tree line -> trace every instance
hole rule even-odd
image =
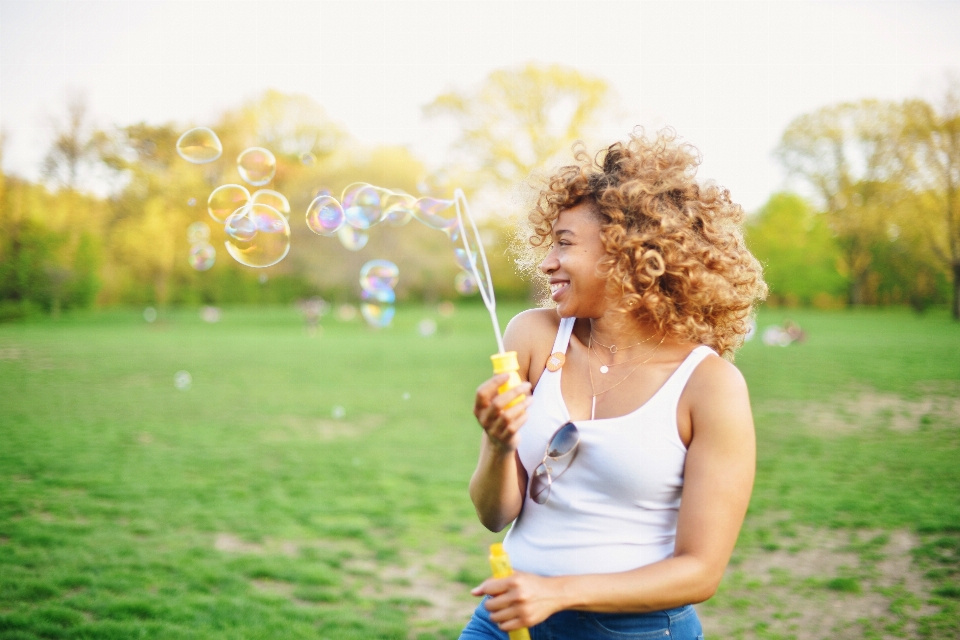
[[[454,297],[453,279],[458,269],[443,235],[415,223],[402,228],[374,227],[367,247],[354,254],[332,239],[312,235],[302,222],[302,213],[320,188],[337,194],[348,183],[360,181],[443,198],[458,185],[491,214],[503,209],[506,191],[542,166],[568,154],[573,142],[588,136],[611,109],[614,94],[604,81],[561,66],[532,66],[493,72],[476,91],[444,94],[425,107],[428,117],[454,119],[462,135],[445,169],[431,172],[406,147],[364,147],[328,117],[323,108],[307,97],[271,91],[207,124],[217,132],[225,148],[219,161],[193,166],[177,156],[174,145],[183,127],[142,123],[101,131],[91,127],[82,98],[73,98],[42,165],[43,180],[36,183],[0,174],[0,319],[100,304],[246,304],[287,302],[314,295],[346,300],[357,298],[359,265],[373,257],[392,259],[402,268],[398,297],[431,300]],[[919,310],[950,301],[955,319],[960,316],[960,89],[955,82],[937,107],[917,98],[900,102],[869,100],[828,106],[796,118],[785,130],[774,155],[795,179],[796,192],[778,193],[748,219],[745,240],[764,265],[772,304],[835,307],[853,305],[910,305]],[[284,261],[266,270],[253,270],[233,262],[222,248],[224,231],[205,215],[207,195],[220,184],[240,182],[233,160],[248,146],[268,146],[277,157],[277,173],[269,188],[285,193],[291,204],[292,249]],[[486,215],[483,225],[499,294],[509,297],[529,297],[529,286],[516,270],[507,247],[515,231],[508,215]],[[194,272],[188,264],[187,226],[200,219],[209,223],[218,256],[212,270]],[[90,184],[110,185],[107,196],[92,195]]]

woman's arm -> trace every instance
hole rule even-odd
[[[530,397],[510,409],[503,408],[519,395],[531,395],[531,367],[538,373],[547,357],[540,353],[545,348],[539,343],[549,339],[556,331],[555,313],[545,310],[532,310],[520,314],[510,321],[504,335],[504,343],[507,350],[517,351],[520,368],[518,372],[523,384],[497,396],[497,387],[507,380],[506,374],[495,376],[482,384],[477,390],[474,413],[484,432],[482,436],[479,461],[470,483],[470,495],[481,523],[492,531],[498,532],[518,517],[523,504],[527,481],[526,473],[516,452],[519,441],[518,431],[526,421],[526,410],[531,401]],[[538,358],[540,362],[539,368],[530,363]]]
[[[755,470],[755,437],[746,384],[736,368],[717,357],[710,357],[698,366],[685,389],[682,404],[688,406],[694,430],[686,460],[684,486],[678,520],[674,557],[623,573],[557,577],[547,578],[519,572],[508,578],[487,580],[473,591],[474,595],[488,594],[495,596],[486,602],[492,618],[505,631],[535,625],[556,611],[571,609],[605,612],[640,612],[660,610],[706,600],[714,594],[731,555],[749,502]]]

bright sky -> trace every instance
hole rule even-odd
[[[0,0],[0,128],[6,135],[4,170],[33,178],[50,139],[49,117],[62,114],[68,91],[83,90],[98,124],[127,124],[139,121],[208,124],[224,109],[235,107],[269,88],[310,95],[364,144],[407,144],[432,165],[440,163],[452,135],[450,124],[423,119],[421,107],[446,90],[474,88],[492,69],[534,61],[567,65],[608,80],[619,96],[623,119],[607,123],[604,132],[611,142],[624,137],[634,123],[656,128],[668,124],[701,149],[704,159],[699,175],[727,186],[735,199],[752,211],[785,183],[783,173],[771,154],[784,128],[798,114],[835,102],[865,98],[938,97],[948,71],[960,72],[960,2],[784,2],[498,1],[258,2],[172,1]]]

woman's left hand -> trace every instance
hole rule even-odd
[[[489,578],[471,591],[472,595],[479,596],[488,595],[492,597],[483,604],[490,613],[490,619],[497,624],[502,631],[509,631],[534,626],[562,609],[556,579],[544,577],[522,572],[516,572],[505,578]]]

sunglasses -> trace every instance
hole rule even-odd
[[[553,434],[547,446],[541,462],[536,468],[530,481],[530,496],[538,504],[545,504],[550,494],[551,485],[561,474],[567,470],[575,457],[580,441],[580,435],[576,426],[571,422],[567,422]]]

